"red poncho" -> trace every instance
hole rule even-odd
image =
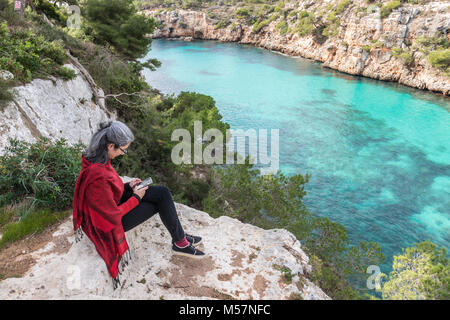
[[[97,251],[105,262],[111,276],[118,282],[119,264],[122,257],[128,249],[128,245],[125,236],[121,220],[123,216],[139,204],[139,200],[135,197],[130,197],[127,201],[120,205],[118,205],[124,190],[124,184],[120,177],[111,165],[110,159],[105,165],[98,163],[91,163],[82,156],[82,169],[76,183],[73,202],[73,221],[75,233],[80,233],[80,227],[95,246]]]

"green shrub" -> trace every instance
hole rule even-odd
[[[21,28],[11,33],[5,21],[0,26],[0,69],[7,70],[13,73],[16,79],[24,82],[28,82],[37,77],[45,78],[49,75],[58,76],[61,72],[60,66],[67,60],[62,41],[47,41],[43,36],[35,34],[33,31]]]
[[[258,33],[261,29],[269,24],[269,20],[259,20],[253,24],[252,31],[256,33]]]
[[[0,10],[4,10],[6,8],[10,6],[10,4],[9,0],[0,0]]]
[[[297,12],[293,11],[292,11],[290,12],[289,12],[288,16],[289,18],[297,15]]]
[[[398,8],[402,5],[400,1],[398,0],[393,0],[382,6],[380,12],[380,16],[382,19],[388,17],[392,12],[394,10]]]
[[[207,197],[210,187],[207,183],[201,180],[197,179],[194,179],[190,181],[184,186],[183,194],[181,196],[182,199],[185,198],[192,204],[199,206],[203,200],[203,199]]]
[[[134,93],[150,89],[144,78],[141,78],[139,72],[144,64],[137,62],[129,62],[125,61],[105,47],[94,45],[87,45],[83,51],[79,52],[79,60],[85,67],[98,85],[104,90],[106,94]],[[118,110],[119,117],[127,111],[126,103],[136,105],[143,102],[141,96],[130,96],[124,95],[117,99],[109,98],[106,101],[107,106]],[[154,61],[150,65],[158,66],[160,65],[158,61]]]
[[[285,266],[282,266],[277,264],[273,264],[272,267],[276,270],[281,271],[282,275],[282,280],[283,278],[284,283],[288,284],[292,283],[292,279],[294,276],[295,275],[290,272],[293,271],[289,268]]]
[[[325,27],[322,32],[322,35],[326,37],[336,37],[339,33],[339,24],[332,24],[330,25]]]
[[[249,17],[250,15],[250,13],[248,9],[244,8],[238,8],[235,12],[234,14],[236,18],[241,19],[245,19]]]
[[[445,35],[436,35],[438,36],[430,37],[423,36],[415,38],[415,42],[418,46],[420,51],[424,52],[424,53],[428,54],[432,51],[444,49],[448,49],[450,46],[450,42]]]
[[[378,40],[370,40],[372,44],[372,47],[377,48],[382,48],[384,46],[383,42],[382,42]]]
[[[404,50],[400,48],[395,47],[393,48],[392,49],[392,54],[393,56],[402,60],[406,63],[404,64],[410,65],[414,62],[413,53],[409,51],[404,51]]]
[[[55,70],[56,75],[62,79],[65,80],[72,80],[76,78],[76,74],[74,70],[63,66]]]
[[[13,86],[14,81],[6,81],[2,79],[0,79],[0,111],[4,110],[3,109],[9,102],[13,100],[14,96],[13,91],[12,93],[11,89]]]
[[[341,13],[351,4],[351,0],[344,0],[339,2],[336,8],[327,15],[327,24],[323,25],[322,28],[321,35],[325,37],[334,37],[338,35],[339,31],[340,22],[340,18],[337,16]],[[334,4],[330,4],[327,8],[328,11],[333,5]]]
[[[310,16],[311,14],[304,10],[300,11],[298,14],[298,18],[302,18]]]
[[[281,2],[279,3],[275,6],[274,11],[275,12],[282,14],[283,14],[284,11],[283,10],[285,4],[283,3],[285,2]]]
[[[326,37],[333,37],[337,36],[339,32],[340,20],[336,15],[336,11],[332,11],[327,17],[327,23],[328,23],[322,31],[322,35]]]
[[[53,4],[46,0],[33,0],[35,7],[37,11],[42,12],[50,19],[54,20],[55,21],[60,25],[65,26],[67,21],[68,17],[68,16],[64,9],[61,8],[56,6],[56,4]]]
[[[382,286],[382,295],[383,299],[405,300],[446,300],[450,299],[450,259],[448,259],[445,247],[438,248],[437,246],[429,241],[417,243],[412,247],[403,249],[401,254],[394,256],[393,269],[389,276],[388,281]]]
[[[6,225],[10,223],[13,219],[14,218],[14,214],[13,210],[7,210],[4,208],[0,208],[0,230]]]
[[[188,9],[197,8],[201,6],[202,2],[202,0],[182,0],[182,4],[181,5],[183,9]]]
[[[312,267],[311,273],[307,274],[308,279],[318,286],[331,297],[336,300],[356,300],[361,299],[361,295],[357,291],[353,289],[349,283],[339,272],[334,266],[327,263],[315,255],[306,248],[304,248],[309,258],[309,262]]]
[[[315,29],[313,22],[314,20],[314,15],[311,13],[306,12],[308,11],[301,11],[299,14],[298,18],[298,22],[295,27],[295,29],[299,35],[300,36],[305,36],[309,35],[313,33]]]
[[[283,35],[287,33],[288,31],[288,25],[286,21],[284,20],[280,21],[276,26],[276,30],[277,29],[279,30],[281,35]]]
[[[363,50],[369,53],[370,53],[370,52],[372,48],[372,46],[370,45],[363,45],[362,48]]]
[[[337,15],[341,13],[350,5],[352,1],[350,0],[342,0],[344,1],[340,1],[337,6],[335,11]]]
[[[443,49],[431,52],[428,56],[428,60],[432,66],[441,70],[444,71],[445,74],[450,75],[450,49]]]
[[[133,60],[142,57],[147,53],[153,38],[145,36],[154,32],[156,25],[155,20],[136,13],[136,9],[132,2],[127,0],[87,0],[86,7],[84,16],[87,26],[88,33],[100,44],[109,44],[115,48],[118,52]]]
[[[215,25],[215,29],[222,29],[227,27],[230,23],[230,21],[226,20],[221,20]]]
[[[79,144],[74,146],[69,146],[63,138],[52,145],[48,139],[43,138],[34,144],[12,139],[4,154],[0,156],[0,207],[14,203],[19,203],[25,200],[30,201],[30,205],[26,210],[25,215],[29,213],[33,208],[44,207],[50,207],[58,209],[64,209],[69,207],[72,202],[75,183],[81,167],[80,157],[83,146]]]

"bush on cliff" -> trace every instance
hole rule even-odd
[[[246,8],[238,8],[235,12],[234,14],[237,19],[245,19],[249,17],[250,15],[250,13],[248,9]]]
[[[439,248],[434,244],[429,241],[417,243],[412,247],[403,249],[401,254],[394,256],[393,269],[389,276],[389,280],[385,282],[381,290],[383,299],[406,300],[450,300],[450,261],[447,257],[447,253],[444,247]]]
[[[286,21],[285,20],[281,20],[276,26],[276,29],[278,29],[280,33],[280,35],[284,35],[285,34],[288,32],[289,27]]]
[[[382,18],[382,19],[387,17],[391,14],[393,10],[397,9],[402,6],[402,3],[398,0],[395,0],[391,1],[382,6],[380,12],[380,18]]]
[[[50,19],[51,19],[61,26],[65,26],[68,18],[68,15],[64,8],[65,7],[60,7],[56,6],[56,3],[50,3],[49,1],[45,0],[33,0],[36,10],[43,13]]]
[[[314,14],[306,11],[301,11],[298,16],[298,23],[296,24],[295,29],[300,37],[305,36],[312,34],[315,29],[314,22]]]
[[[397,58],[401,59],[407,66],[410,66],[414,61],[413,53],[407,50],[404,50],[400,48],[396,47],[395,47],[393,48],[392,49],[392,55]]]
[[[61,41],[48,41],[42,36],[37,34],[30,29],[26,28],[15,28],[11,31],[5,21],[0,24],[0,69],[7,70],[14,74],[15,79],[25,82],[28,82],[35,78],[47,78],[51,75],[59,77],[67,80],[75,78],[75,73],[62,65],[66,62],[67,58]]]
[[[10,4],[9,0],[0,0],[0,10],[3,10],[10,6]]]
[[[447,75],[450,76],[450,49],[442,49],[435,51],[431,52],[428,56],[428,60],[432,66],[441,70]]]
[[[86,21],[88,34],[92,35],[96,42],[100,44],[108,44],[115,48],[118,52],[133,60],[141,57],[147,53],[152,41],[151,37],[146,37],[147,34],[151,34],[155,30],[156,23],[153,18],[148,18],[143,15],[139,15],[133,3],[127,0],[88,0],[84,9],[84,17]]]

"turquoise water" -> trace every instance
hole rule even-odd
[[[294,58],[246,45],[208,41],[187,42],[164,40],[154,40],[148,57],[157,57],[163,65],[155,72],[146,71],[144,75],[151,86],[165,93],[178,93],[182,91],[193,91],[213,96],[224,120],[234,129],[279,129],[279,167],[282,172],[289,175],[298,173],[311,175],[304,202],[310,211],[342,224],[347,228],[350,240],[355,244],[359,240],[375,241],[379,243],[387,259],[381,270],[389,271],[393,255],[416,242],[428,239],[449,249],[450,231],[450,98],[396,84],[343,74],[323,67],[318,63],[300,58]]]

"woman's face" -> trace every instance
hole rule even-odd
[[[129,143],[116,149],[114,146],[114,144],[109,144],[107,145],[108,151],[108,156],[111,160],[118,156],[123,155],[124,153],[121,149],[125,150],[126,151],[128,147],[129,147],[131,143]]]

